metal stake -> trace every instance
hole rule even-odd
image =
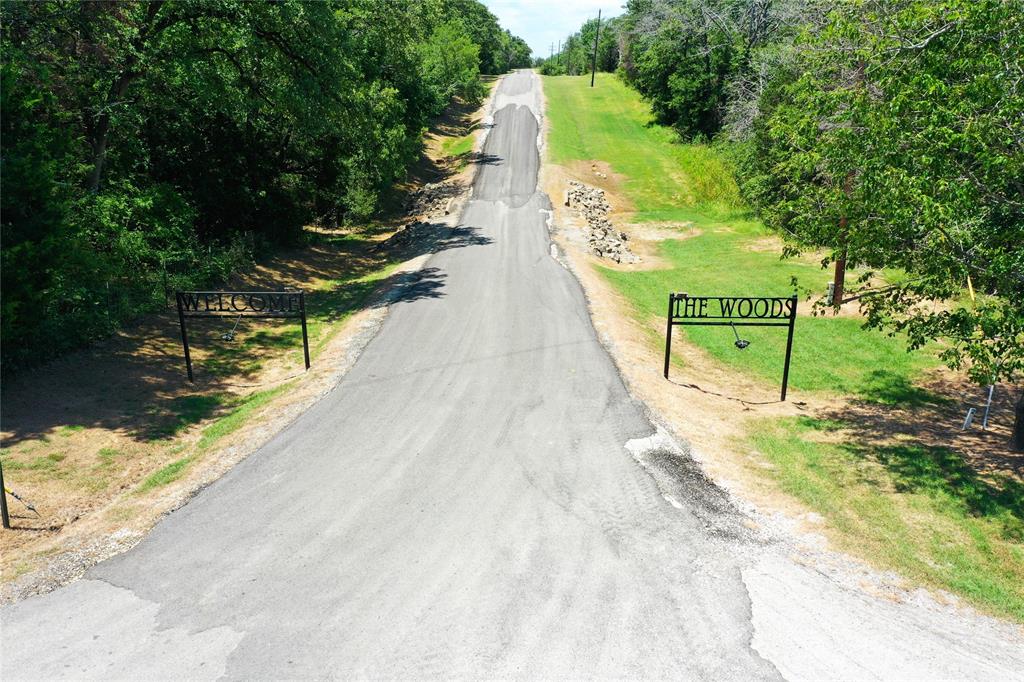
[[[2,516],[2,526],[6,529],[11,529],[9,514],[6,497],[7,497],[6,489],[4,485],[2,463],[0,463],[0,516]]]
[[[176,298],[179,319],[180,329],[187,369],[188,381],[195,384],[194,379],[187,332],[186,328],[185,317],[183,309],[182,294],[177,291]]]
[[[982,428],[987,430],[987,426],[989,417],[990,409],[992,403],[994,390],[994,383],[989,386],[988,396],[983,417]]]
[[[792,303],[790,313],[787,343],[781,393],[781,402],[786,400],[792,347],[796,315],[797,301],[797,296],[793,295],[790,299]]]
[[[303,344],[305,367],[307,371],[310,367],[310,360],[308,342],[307,326],[306,311],[304,297],[304,292],[299,292],[299,300],[301,315],[301,324]]]

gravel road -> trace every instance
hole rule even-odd
[[[753,533],[723,493],[704,479],[686,454],[658,432],[626,390],[612,361],[596,337],[578,281],[552,257],[546,225],[550,202],[537,188],[541,102],[539,78],[526,70],[505,77],[493,101],[493,121],[463,218],[424,269],[402,286],[380,332],[337,388],[261,449],[164,521],[135,549],[96,566],[75,584],[3,609],[3,678],[548,678],[681,678],[964,677],[1007,679],[1024,674],[1022,639],[1012,627],[930,606],[884,602],[790,560],[784,551]]]

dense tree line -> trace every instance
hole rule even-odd
[[[787,251],[824,250],[823,266],[835,266],[835,304],[858,300],[869,326],[906,333],[914,349],[938,339],[943,359],[983,384],[1019,377],[1024,365],[1024,59],[1024,0],[629,0],[626,13],[613,24],[620,58],[614,68],[648,100],[658,121],[675,128],[683,140],[711,139],[735,159],[736,176],[751,206],[787,239]],[[844,278],[847,266],[868,271],[853,284]],[[1024,449],[1024,414],[1018,414],[1017,447]]]
[[[361,0],[250,2],[240,0],[104,2],[65,1],[0,3],[2,178],[2,333],[4,366],[9,369],[34,356],[56,354],[110,331],[131,317],[164,304],[165,290],[217,283],[268,244],[295,242],[305,225],[317,221],[334,224],[364,218],[417,154],[425,124],[455,97],[473,100],[484,92],[479,75],[530,65],[529,48],[498,25],[496,18],[478,0]]]
[[[557,52],[552,51],[548,58],[538,58],[537,65],[543,75],[575,75],[590,73],[594,61],[595,49],[595,37],[597,38],[596,53],[597,71],[614,71],[619,63],[619,31],[621,22],[620,18],[604,19],[598,26],[598,18],[587,20],[578,32],[572,34],[559,43]]]

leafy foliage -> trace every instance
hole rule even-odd
[[[868,271],[853,292],[867,315],[867,325],[906,332],[913,348],[937,338],[948,340],[942,356],[951,367],[966,366],[977,381],[985,384],[1012,377],[1024,367],[1024,188],[1019,180],[1024,176],[1024,90],[1020,77],[1024,56],[1024,7],[1018,2],[909,1],[847,4],[834,9],[820,28],[809,27],[799,41],[795,72],[781,75],[754,131],[746,189],[768,223],[787,235],[794,250],[828,248],[827,263],[845,255],[849,265],[902,270],[906,275],[881,283]]]
[[[543,75],[577,75],[590,73],[594,56],[595,33],[598,40],[596,49],[597,71],[615,71],[619,62],[619,25],[622,19],[614,18],[603,18],[598,31],[598,19],[594,18],[586,21],[579,31],[571,35],[564,41],[560,43],[557,53],[553,52],[547,59],[540,59],[538,65]]]
[[[6,367],[25,363],[44,339],[45,354],[59,353],[112,330],[137,314],[163,305],[168,289],[217,283],[269,244],[294,242],[309,222],[337,223],[365,218],[418,152],[424,124],[454,97],[480,97],[479,74],[529,63],[529,50],[475,0],[428,0],[410,4],[379,0],[255,3],[236,0],[83,3],[60,0],[51,3],[0,3],[2,54],[2,124],[3,358]]]
[[[456,22],[449,22],[436,27],[426,42],[421,45],[422,70],[427,89],[434,99],[431,113],[438,114],[452,98],[457,96],[464,99],[473,100],[480,98],[484,92],[484,87],[479,78],[479,57],[480,47],[473,43],[460,24]]]

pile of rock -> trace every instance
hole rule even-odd
[[[587,224],[588,248],[597,256],[607,258],[618,263],[637,263],[640,259],[627,247],[628,235],[615,229],[608,217],[610,209],[603,190],[585,185],[576,181],[570,181],[565,197],[565,205],[576,209],[584,218]]]
[[[454,182],[440,182],[438,183],[428,183],[412,192],[405,202],[405,211],[409,216],[421,215],[432,216],[445,215],[450,212],[450,205],[454,199],[462,190],[461,184]]]
[[[437,225],[422,221],[413,221],[405,225],[400,226],[396,232],[380,243],[376,246],[377,250],[391,248],[402,248],[425,237],[436,235],[438,229]]]

